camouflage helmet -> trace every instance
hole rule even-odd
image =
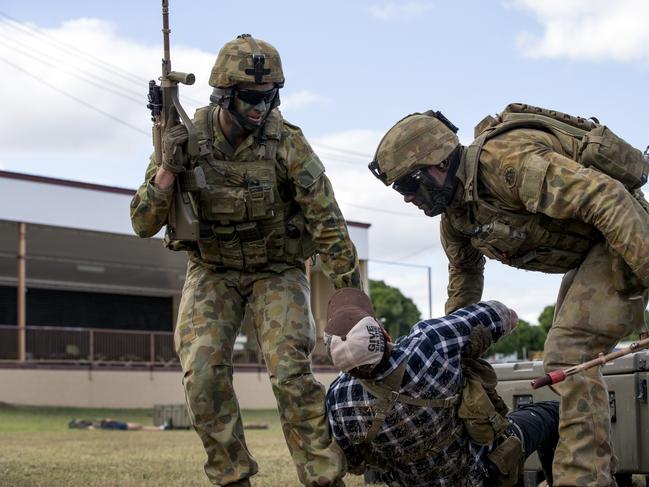
[[[273,83],[282,88],[285,80],[282,69],[281,61],[278,51],[267,42],[254,38],[248,34],[243,34],[225,44],[219,52],[209,78],[209,85],[216,88],[230,88],[240,83]]]
[[[384,184],[389,185],[418,169],[424,167],[439,165],[448,158],[459,145],[459,140],[456,134],[457,128],[439,112],[428,111],[423,113],[415,113],[407,116],[399,121],[385,134],[378,147],[373,161],[369,166],[372,171]]]

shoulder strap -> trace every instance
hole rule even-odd
[[[207,107],[202,107],[196,110],[193,121],[195,126],[200,132],[200,139],[209,142],[210,148],[214,138],[214,117],[218,107],[212,106],[205,106]]]
[[[477,175],[480,155],[483,146],[488,137],[489,131],[475,139],[473,143],[465,148],[462,155],[462,159],[461,172],[458,176],[463,179],[464,185],[464,201],[468,203],[474,202],[479,200],[477,182]]]
[[[439,408],[447,408],[452,407],[459,402],[460,397],[459,393],[443,399],[439,398],[431,399],[415,398],[398,392],[407,366],[405,359],[394,371],[381,381],[370,381],[358,379],[363,388],[376,397],[377,400],[373,407],[374,416],[364,442],[369,443],[374,440],[380,429],[387,415],[392,409],[397,402],[415,406]]]
[[[260,145],[257,155],[258,159],[274,160],[275,159],[281,136],[281,132],[283,119],[279,110],[274,108],[269,114],[265,122],[261,136],[258,140]]]
[[[537,129],[552,132],[557,131],[573,137],[581,138],[588,132],[584,128],[567,123],[552,117],[547,111],[537,113],[509,111],[511,105],[495,119],[490,117],[485,118],[476,128],[476,132],[481,132],[470,146],[465,148],[463,155],[463,171],[465,190],[464,198],[467,203],[475,202],[479,200],[477,184],[477,175],[480,155],[484,145],[487,141],[501,134],[514,129],[523,128]],[[596,124],[583,119],[579,119],[584,127]]]

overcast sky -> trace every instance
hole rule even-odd
[[[431,266],[433,275],[433,315],[442,314],[446,281],[446,261],[439,243],[438,220],[425,217],[372,177],[366,167],[382,134],[407,113],[432,109],[440,110],[460,128],[461,141],[470,143],[474,125],[487,114],[499,112],[510,102],[524,102],[583,116],[595,115],[639,149],[649,145],[647,115],[649,111],[649,2],[645,0],[487,0],[430,1],[332,0],[324,2],[246,0],[244,10],[235,8],[242,2],[171,1],[172,68],[195,73],[197,81],[193,87],[181,87],[181,98],[188,112],[206,103],[211,92],[206,80],[219,47],[244,31],[274,44],[282,56],[287,82],[281,93],[284,118],[300,126],[325,164],[344,214],[348,220],[370,223],[370,259]],[[148,80],[159,76],[162,52],[160,1],[83,1],[5,0],[0,3],[0,67],[4,76],[0,96],[0,169],[133,188],[140,184],[150,150],[150,119],[145,100]],[[522,317],[534,323],[544,306],[554,303],[560,277],[514,270],[492,261],[487,267],[485,298],[499,299],[516,309]],[[424,315],[428,314],[427,270],[370,262],[370,278],[384,279],[414,299]]]

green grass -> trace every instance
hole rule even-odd
[[[72,430],[66,426],[71,418],[85,419],[104,418],[154,425],[151,410],[80,409],[73,408],[13,406],[0,403],[0,487],[138,487],[209,486],[202,468],[205,457],[200,441],[193,430],[145,431]],[[270,427],[265,430],[246,430],[247,443],[260,466],[260,472],[252,480],[253,487],[282,487],[299,486],[295,470],[284,441],[277,413],[273,411],[250,411],[243,411],[244,423],[267,423]],[[344,480],[349,487],[359,487],[363,485],[362,477],[348,475]]]

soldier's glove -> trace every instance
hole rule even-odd
[[[162,167],[172,173],[177,174],[185,170],[184,164],[185,160],[182,150],[188,139],[188,131],[184,125],[178,124],[166,130],[162,136],[163,154]]]

